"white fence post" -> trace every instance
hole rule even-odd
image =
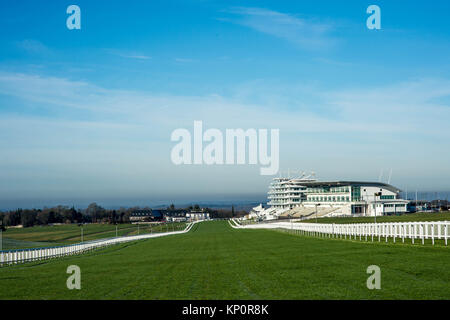
[[[438,228],[438,236],[437,234],[438,239],[441,239],[442,235],[441,228],[443,226],[442,222],[438,222],[437,224]]]
[[[434,245],[434,224],[431,224],[431,233],[432,241],[432,245]]]
[[[402,243],[405,243],[406,227],[406,225],[404,224],[402,224]]]
[[[394,222],[393,227],[393,234],[392,232],[393,238],[393,243],[396,243],[397,230],[397,226]]]
[[[445,244],[447,247],[448,232],[448,224],[449,223],[445,222],[444,227],[444,232]]]
[[[425,236],[425,232],[423,224],[420,224],[421,236],[422,240],[422,244],[424,244]]]

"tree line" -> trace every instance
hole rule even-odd
[[[129,223],[132,212],[137,209],[136,207],[130,208],[123,208],[111,210],[103,208],[95,203],[91,203],[86,209],[75,209],[74,207],[62,206],[60,205],[55,207],[39,209],[18,209],[4,212],[0,212],[0,221],[2,221],[4,226],[14,226],[21,225],[24,227],[29,227],[37,225],[45,225],[59,223],[63,223],[67,224],[74,223],[108,223],[112,224],[119,223]]]
[[[138,207],[111,209],[106,209],[95,203],[91,203],[86,209],[75,209],[74,207],[62,206],[60,205],[52,208],[34,209],[19,209],[3,212],[0,211],[0,221],[2,221],[2,227],[22,225],[24,227],[31,227],[37,225],[45,225],[59,223],[69,224],[74,223],[103,223],[116,224],[129,223],[131,214],[136,210],[152,210],[148,207],[142,208]],[[244,215],[248,213],[244,211],[235,211],[234,206],[230,209],[217,209],[203,208],[203,211],[209,213],[211,218],[230,218]],[[177,209],[188,212],[201,210],[199,204],[185,208]],[[169,216],[172,210],[177,210],[174,205],[173,204],[165,209]]]

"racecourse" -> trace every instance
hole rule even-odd
[[[0,299],[450,299],[450,256],[448,248],[364,242],[293,235],[272,230],[238,230],[231,228],[227,221],[212,221],[196,224],[189,233],[139,241],[113,246],[86,254],[33,263],[0,268]],[[366,270],[369,265],[378,265],[381,269],[381,290],[369,290],[366,286],[367,277]],[[81,270],[81,290],[69,290],[66,286],[67,277],[66,270],[69,265],[78,265]]]

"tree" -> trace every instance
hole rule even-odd
[[[86,212],[88,216],[92,217],[92,222],[96,223],[97,219],[101,218],[102,214],[104,211],[104,209],[96,204],[97,203],[91,203],[86,210]]]
[[[4,224],[7,226],[15,226],[20,224],[21,223],[21,219],[22,209],[18,209],[15,211],[11,211],[6,213],[4,219]]]
[[[36,218],[38,223],[42,225],[47,225],[49,222],[49,215],[50,217],[49,211],[45,210],[42,211],[38,213]]]
[[[56,220],[55,211],[52,209],[43,208],[45,209],[42,211],[48,211],[49,217],[48,219],[48,223],[53,223],[57,222]]]
[[[5,214],[1,212],[0,213],[0,229],[1,231],[5,231],[6,230],[4,220]]]
[[[131,212],[129,211],[128,211],[124,214],[123,219],[123,223],[129,223],[130,221]]]
[[[128,210],[122,207],[120,207],[117,211],[117,219],[119,223],[124,223],[124,217],[127,211]]]
[[[3,221],[4,221],[4,225],[10,226],[15,225],[12,222],[12,216],[11,218],[12,213],[10,212],[9,212],[5,214]]]
[[[34,210],[26,210],[22,213],[21,218],[21,223],[23,226],[24,227],[29,227],[33,226],[36,222],[36,218],[37,214]]]
[[[235,212],[234,205],[232,205],[231,216],[234,217],[235,217]]]
[[[83,217],[81,213],[73,207],[70,209],[72,217],[72,222],[79,223],[83,221]]]
[[[109,223],[112,224],[116,224],[118,221],[118,215],[116,211],[117,210],[111,210],[113,211],[109,211]]]

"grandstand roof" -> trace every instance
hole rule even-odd
[[[316,181],[312,182],[306,182],[302,184],[307,187],[326,186],[364,186],[381,187],[393,192],[399,192],[403,191],[389,184],[378,182],[373,182],[353,181]]]

